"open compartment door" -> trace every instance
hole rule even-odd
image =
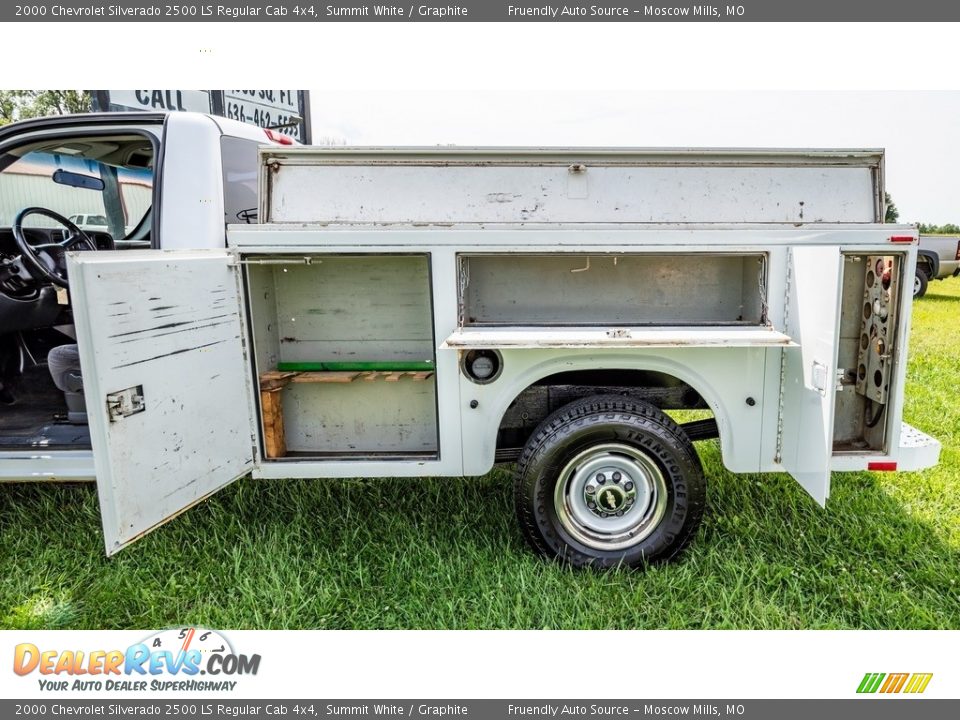
[[[235,267],[230,266],[226,250],[205,251],[127,251],[74,253],[69,262],[69,275],[107,554],[113,553],[250,471],[253,461],[253,428],[249,369],[244,356],[241,292]]]
[[[799,346],[784,349],[783,400],[780,410],[782,425],[781,461],[783,466],[819,504],[824,505],[829,494],[833,431],[842,257],[837,247],[793,247],[792,252],[792,274],[786,311],[787,315],[786,332]]]

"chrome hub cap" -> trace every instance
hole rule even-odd
[[[667,493],[665,480],[660,469],[653,460],[637,448],[622,443],[608,443],[591,447],[575,456],[561,471],[554,493],[554,503],[561,525],[578,541],[592,548],[614,550],[631,546],[648,536],[661,521],[666,509]]]

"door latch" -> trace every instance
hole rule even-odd
[[[828,371],[827,366],[817,361],[813,361],[811,372],[811,387],[825,397],[827,393],[827,383]]]
[[[142,384],[115,393],[111,393],[106,396],[107,409],[110,422],[116,422],[126,417],[145,411],[145,404]]]

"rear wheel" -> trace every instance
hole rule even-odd
[[[915,276],[913,290],[913,298],[919,298],[924,296],[928,287],[928,279],[926,274],[922,269],[918,267],[915,272]]]
[[[701,520],[705,501],[705,482],[699,459],[691,443],[679,426],[661,411],[645,403],[618,396],[597,396],[566,405],[544,420],[527,443],[516,468],[515,495],[518,518],[528,543],[538,552],[576,566],[613,567],[620,565],[635,567],[675,557],[692,539]]]

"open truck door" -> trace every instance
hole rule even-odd
[[[781,433],[781,464],[822,507],[829,495],[835,404],[837,355],[837,336],[839,329],[839,298],[843,260],[838,247],[792,247],[790,255],[786,318],[786,332],[798,346],[783,349],[784,372],[782,376]]]
[[[107,555],[112,554],[250,471],[253,461],[254,437],[250,372],[244,357],[244,326],[239,278],[225,250],[201,251],[143,251],[76,253],[68,259],[70,280]]]

